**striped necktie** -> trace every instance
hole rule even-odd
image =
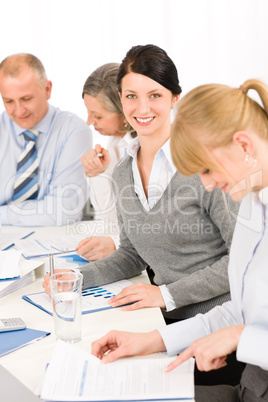
[[[32,199],[36,199],[38,194],[38,164],[37,153],[35,143],[39,132],[30,130],[26,130],[22,133],[25,139],[25,144],[23,149],[20,155],[18,160],[16,176],[14,186],[14,191],[12,199],[13,203],[20,203],[26,200]]]

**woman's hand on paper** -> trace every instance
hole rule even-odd
[[[76,248],[77,254],[89,261],[99,260],[109,255],[116,250],[114,242],[112,238],[107,236],[91,236],[91,237],[84,239],[80,242]]]
[[[129,311],[147,307],[158,307],[165,308],[165,303],[160,290],[158,286],[148,284],[144,283],[138,283],[125,288],[118,294],[109,300],[109,304],[113,307],[117,307],[131,303],[130,305],[123,307],[123,311]]]
[[[110,156],[108,151],[100,146],[98,143],[94,148],[85,153],[81,158],[81,160],[83,167],[84,167],[86,176],[91,177],[97,176],[98,175],[104,172],[108,167],[110,163]],[[98,154],[102,154],[102,156],[97,156]]]
[[[236,350],[242,332],[245,327],[244,325],[233,326],[224,328],[206,336],[198,339],[189,347],[182,352],[172,363],[167,366],[166,371],[169,372],[182,363],[192,357],[195,357],[196,365],[200,371],[208,371],[218,369],[227,365],[226,360],[227,356]]]
[[[45,290],[45,293],[48,294],[49,297],[51,297],[50,280],[50,273],[49,273],[44,276],[44,282],[43,280],[42,286]],[[61,272],[64,273],[60,278],[63,280],[65,280],[69,279],[68,274],[68,272],[73,273],[73,271],[68,269],[55,269],[54,274],[61,273]]]
[[[111,331],[103,337],[92,343],[91,353],[104,362],[107,363],[114,361],[122,357],[140,355],[144,355],[164,351],[166,350],[165,345],[161,337],[159,332],[157,330],[147,333],[136,333],[117,331]]]

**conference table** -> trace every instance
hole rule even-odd
[[[38,392],[44,374],[53,352],[56,342],[53,317],[35,306],[22,299],[23,295],[42,291],[43,275],[45,271],[44,260],[38,259],[42,274],[38,277],[30,284],[0,299],[0,318],[20,317],[24,320],[28,328],[36,329],[50,332],[50,335],[38,341],[32,343],[0,358],[0,364],[11,373],[30,390],[34,392]],[[137,332],[147,332],[166,325],[159,308],[146,308],[128,312],[124,311],[120,307],[82,315],[82,340],[74,345],[86,351],[91,351],[91,342],[97,339],[113,329]],[[84,236],[96,234],[101,235],[110,235],[109,230],[100,224],[100,222],[82,221],[70,226],[56,227],[44,227],[24,228],[35,231],[32,236],[38,238],[58,237],[69,235],[71,236],[78,233]],[[131,279],[132,283],[145,282],[149,283],[147,273],[143,272],[142,274]],[[9,226],[1,229],[7,233],[15,235],[18,228]]]

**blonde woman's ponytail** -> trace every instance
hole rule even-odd
[[[249,90],[255,90],[258,94],[260,98],[263,105],[263,107],[267,114],[268,116],[268,87],[266,84],[259,80],[255,79],[250,79],[246,81],[245,81],[243,85],[239,88],[247,92],[244,93],[248,93]]]

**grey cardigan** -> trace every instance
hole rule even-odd
[[[239,205],[226,196],[229,210],[227,210],[221,191],[217,189],[210,193],[205,190],[198,175],[186,177],[177,172],[174,175],[162,196],[156,204],[149,212],[144,209],[134,190],[134,184],[131,165],[132,159],[128,157],[116,167],[113,174],[115,195],[120,232],[120,247],[113,253],[104,259],[85,265],[81,270],[84,276],[84,288],[113,282],[119,280],[133,277],[148,267],[152,268],[154,274],[153,283],[157,285],[166,284],[176,304],[176,309],[168,313],[163,310],[164,316],[180,319],[186,318],[205,312],[229,299],[229,287],[227,270],[228,262],[228,254]]]

